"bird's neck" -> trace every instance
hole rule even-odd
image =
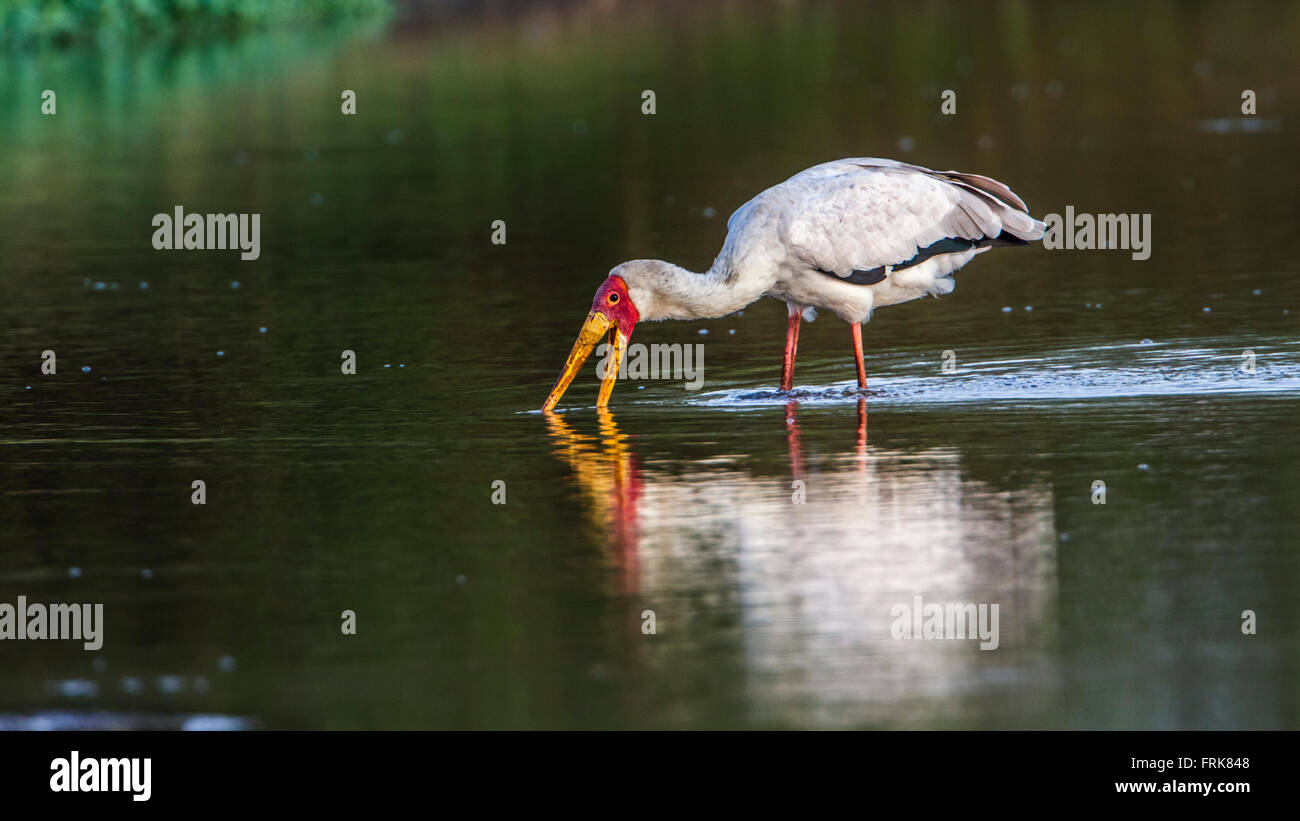
[[[737,285],[739,278],[729,276],[729,268],[718,260],[709,270],[697,273],[670,263],[662,263],[654,292],[652,318],[683,320],[717,318],[741,310],[763,294],[746,294]]]

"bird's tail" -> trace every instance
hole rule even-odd
[[[1009,234],[1024,242],[1041,240],[1044,236],[1046,227],[1045,223],[1034,218],[1024,211],[1014,211],[1008,208],[1001,213],[1004,230],[999,239]]]
[[[1042,240],[1046,227],[1044,222],[1035,219],[1029,214],[1025,203],[1007,185],[988,177],[976,174],[951,171],[942,172],[942,176],[961,186],[975,191],[998,206],[997,211],[1004,229],[997,241],[1004,239],[1008,235],[1024,242]],[[1010,241],[1008,244],[1024,244]]]

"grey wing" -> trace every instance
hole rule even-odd
[[[889,160],[867,158],[837,161],[813,167],[765,193],[774,199],[764,206],[780,213],[781,242],[795,261],[861,285],[879,282],[896,269],[906,268],[939,254],[960,254],[992,244],[1017,244],[1042,238],[1044,225],[1027,214],[1023,202],[1001,183],[978,175],[934,171]]]

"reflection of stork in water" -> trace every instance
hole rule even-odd
[[[579,433],[558,415],[546,415],[554,452],[573,470],[573,480],[589,510],[595,538],[608,547],[618,595],[629,602],[629,618],[647,607],[659,612],[661,638],[686,643],[672,652],[691,655],[695,646],[718,640],[718,614],[736,628],[749,681],[744,696],[759,720],[803,726],[842,726],[846,722],[905,725],[936,717],[969,720],[960,698],[986,695],[1018,677],[1053,678],[1042,649],[1054,640],[1055,550],[1054,504],[1050,484],[1030,481],[1005,490],[965,475],[959,451],[945,447],[886,449],[867,445],[865,401],[860,407],[855,444],[806,451],[793,402],[783,413],[789,474],[760,473],[744,466],[747,458],[722,451],[717,458],[678,460],[658,455],[645,468],[608,410],[599,412],[597,435]],[[964,642],[895,641],[890,637],[891,607],[919,595],[927,601],[997,603],[1001,606],[1001,645],[990,653]],[[803,504],[791,498],[795,478],[806,483]]]
[[[608,538],[608,543],[616,549],[621,581],[621,592],[635,592],[639,586],[637,579],[637,502],[641,480],[632,452],[609,410],[601,407],[598,413],[599,438],[579,434],[559,415],[551,413],[546,414],[549,433],[555,446],[554,453],[568,464],[574,472],[578,487],[583,491],[593,522]]]
[[[785,413],[787,428],[787,438],[790,457],[792,479],[799,479],[803,472],[803,457],[797,418],[798,402],[790,399],[785,406]],[[860,397],[858,401],[857,422],[857,446],[856,451],[858,472],[866,472],[867,439],[867,403],[865,397]]]
[[[599,437],[579,434],[561,415],[546,413],[548,431],[555,446],[554,453],[570,466],[590,508],[593,522],[607,535],[610,543],[619,546],[623,566],[634,570],[636,563],[637,526],[637,504],[644,482],[626,435],[621,432],[611,411],[601,407],[597,412]],[[788,453],[792,480],[801,478],[805,471],[797,414],[799,402],[792,400],[785,405]],[[867,462],[867,410],[865,397],[858,400],[856,451],[857,472],[865,474]]]

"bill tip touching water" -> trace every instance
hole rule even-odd
[[[937,171],[888,159],[852,158],[816,165],[757,195],[731,215],[724,245],[709,269],[699,274],[661,260],[633,260],[614,267],[596,292],[591,309],[542,411],[552,411],[602,338],[610,343],[608,362],[619,363],[638,321],[709,319],[729,315],[766,296],[786,302],[788,317],[780,390],[791,391],[800,323],[820,310],[830,311],[850,324],[859,390],[867,389],[861,330],[876,309],[954,290],[953,274],[977,255],[997,245],[1025,245],[1043,238],[1045,224],[1029,215],[1025,203],[1003,183],[977,174]],[[596,407],[607,407],[618,375],[617,364],[604,370]]]

